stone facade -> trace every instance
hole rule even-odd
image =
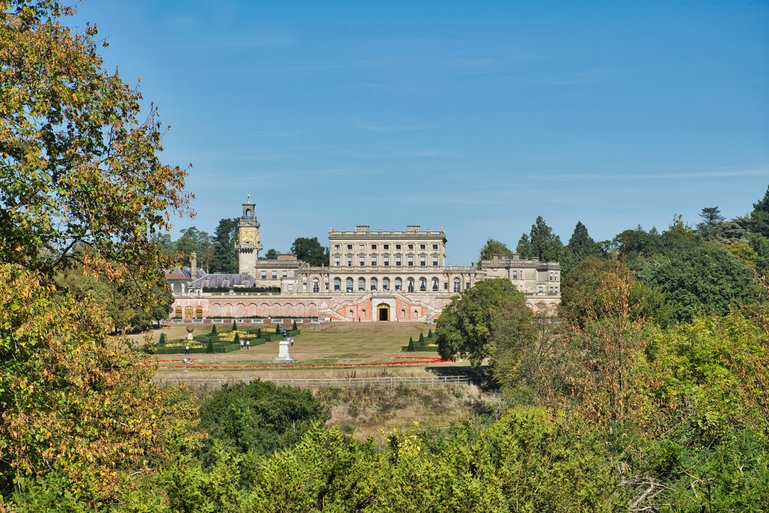
[[[329,230],[329,266],[313,267],[299,261],[292,255],[280,255],[277,260],[258,260],[258,251],[262,248],[253,203],[244,203],[236,249],[239,255],[240,276],[251,276],[255,287],[280,287],[280,293],[248,294],[238,290],[237,284],[227,294],[208,294],[202,292],[202,281],[198,280],[189,286],[186,294],[177,294],[172,317],[236,318],[313,317],[329,320],[362,321],[430,321],[437,318],[453,297],[484,279],[506,278],[525,294],[531,307],[552,307],[560,302],[560,268],[558,262],[543,262],[513,258],[495,258],[483,261],[477,266],[446,266],[446,236],[443,230],[424,230],[418,225],[408,225],[405,230],[371,230],[369,226],[359,225],[353,230]],[[208,275],[210,284],[218,275]]]

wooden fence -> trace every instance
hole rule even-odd
[[[358,386],[431,386],[470,384],[469,378],[465,376],[440,376],[430,377],[408,376],[384,376],[382,377],[312,378],[278,378],[274,379],[266,378],[262,380],[273,382],[278,385],[306,388],[345,387]],[[176,377],[170,378],[156,377],[155,381],[161,386],[186,385],[192,388],[198,388],[208,389],[219,388],[223,385],[249,381],[253,379],[223,378],[194,378]]]

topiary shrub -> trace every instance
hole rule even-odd
[[[297,324],[295,319],[292,324],[292,328],[290,329],[294,330],[297,330]]]
[[[165,345],[167,341],[167,336],[165,333],[161,333],[159,340],[158,345]]]
[[[425,338],[423,334],[423,333],[420,332],[420,335],[418,340],[418,344],[420,347],[425,346]]]
[[[210,335],[213,336],[217,336],[217,329],[216,325],[212,325],[212,327]]]
[[[261,328],[257,328],[256,334],[256,338],[262,338]]]
[[[209,338],[208,343],[206,349],[206,353],[214,353],[213,339]]]
[[[434,335],[431,329],[429,329],[427,337],[428,339],[432,339],[434,336]]]
[[[239,345],[240,343],[240,338],[239,333],[236,332],[233,341],[234,343]]]
[[[414,342],[412,337],[410,337],[409,342],[407,347],[407,351],[409,352],[413,352],[415,351]]]
[[[238,330],[236,321],[234,320],[233,319],[232,326],[232,331],[236,331]]]

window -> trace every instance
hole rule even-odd
[[[267,279],[267,272],[265,271],[261,271],[261,279]]]
[[[426,265],[426,261],[425,257],[420,257],[420,267],[425,267]]]
[[[435,276],[432,280],[432,290],[434,291],[438,291],[439,289],[439,279],[436,277]]]
[[[347,248],[348,250],[352,250],[353,248],[352,244],[347,244]]]
[[[271,278],[273,279],[277,279],[277,271],[272,271],[271,274]]]
[[[425,250],[426,249],[426,245],[425,244],[421,244],[420,247],[421,250]]]
[[[432,247],[433,250],[438,250],[439,247],[438,244],[433,244]]]
[[[378,281],[376,277],[372,277],[370,280],[370,290],[373,291],[377,291],[378,283]]]
[[[312,288],[312,292],[317,293],[320,291],[319,282],[318,280],[313,280]]]
[[[413,250],[414,249],[414,245],[413,244],[409,244],[408,247],[409,250]]]
[[[519,273],[517,270],[513,270],[512,272],[511,270],[511,279],[519,279]]]
[[[373,267],[377,266],[377,259],[374,257],[372,257],[371,260],[371,266]]]
[[[347,266],[350,267],[352,266],[352,256],[347,256]]]
[[[402,279],[399,277],[395,279],[395,290],[397,291],[401,291],[402,289]]]
[[[447,291],[448,291],[448,282],[444,282],[444,290]]]
[[[437,256],[433,256],[432,259],[432,266],[437,267],[439,263],[438,257]]]
[[[396,256],[395,259],[395,265],[397,266],[401,266],[401,258],[400,256]]]
[[[408,278],[407,285],[408,283],[407,291],[411,293],[415,292],[414,291],[414,279],[412,278]]]
[[[454,286],[453,290],[456,294],[457,293],[461,292],[461,281],[459,278],[455,278],[454,281]]]
[[[423,277],[419,279],[419,290],[423,292],[427,290],[427,279]]]
[[[365,258],[363,257],[359,257],[359,266],[363,267],[364,265],[365,267]]]
[[[371,244],[371,249],[373,250],[377,249],[377,244]]]
[[[362,277],[358,279],[358,291],[365,291],[366,287],[366,282],[365,278],[362,278]]]
[[[399,250],[401,249],[401,244],[396,244],[396,249]]]
[[[337,250],[341,249],[340,248],[340,244],[335,244],[334,247]]]
[[[339,266],[340,264],[340,257],[335,257],[334,261],[335,265],[335,266]]]
[[[385,255],[383,258],[383,265],[385,266],[389,266],[389,255]]]
[[[383,247],[385,250],[389,250],[389,244],[384,244]]]
[[[364,244],[358,244],[358,250],[360,251],[364,250]]]
[[[282,273],[282,277],[284,277],[284,278],[288,276],[288,274],[286,270],[285,269]]]
[[[353,292],[353,278],[349,277],[346,280],[346,291],[349,292]]]
[[[407,264],[410,268],[411,267],[414,265],[414,261],[413,256],[407,256]]]
[[[390,280],[388,277],[384,277],[382,281],[382,290],[387,291],[390,289]]]
[[[341,279],[337,277],[333,279],[333,290],[336,291],[341,291]]]

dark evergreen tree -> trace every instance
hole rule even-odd
[[[752,232],[760,234],[765,237],[769,237],[769,187],[762,199],[753,205],[753,209],[750,215],[748,223],[748,227]]]
[[[700,216],[703,220],[703,222],[697,225],[697,230],[702,237],[706,239],[713,239],[721,235],[722,225],[725,220],[724,216],[721,215],[718,206],[714,207],[706,207],[702,209]]]
[[[538,216],[531,228],[529,239],[530,241],[532,257],[538,258],[541,261],[562,261],[565,257],[565,252],[564,247],[560,239],[552,230],[541,216]]]
[[[238,330],[236,321],[234,320],[233,319],[232,326],[232,331],[236,331]]]
[[[329,262],[329,257],[328,248],[321,245],[317,237],[309,238],[300,237],[295,240],[291,247],[291,252],[300,260],[314,266],[328,266]]]
[[[212,327],[210,335],[213,336],[217,336],[217,329],[216,325],[212,325]]]
[[[589,256],[597,256],[601,255],[601,250],[599,246],[590,236],[586,227],[582,222],[578,222],[575,227],[574,231],[567,245],[571,258],[572,265],[576,265]]]
[[[167,342],[167,336],[165,333],[161,333],[159,340],[158,345],[165,345]]]
[[[213,240],[213,257],[210,272],[225,273],[234,273],[238,272],[238,259],[235,250],[235,246],[237,238],[238,218],[223,218],[218,223]]]
[[[213,339],[209,337],[206,349],[206,353],[207,353],[211,354],[215,352],[214,349],[213,343]]]
[[[524,233],[519,240],[516,249],[518,256],[523,259],[529,259],[534,257],[533,250],[531,245],[530,240],[528,235]]]

